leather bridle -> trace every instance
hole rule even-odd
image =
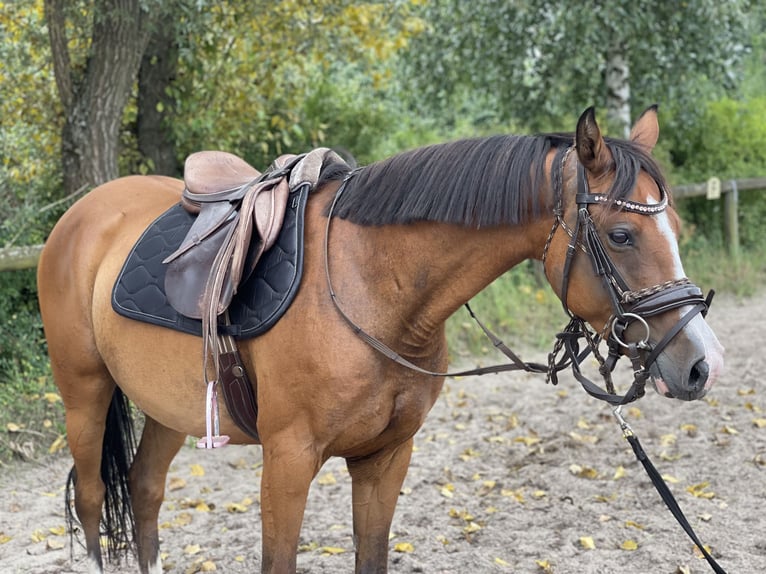
[[[577,193],[575,198],[577,217],[572,228],[565,222],[563,204],[563,172],[561,178],[562,185],[554,185],[554,222],[543,250],[542,259],[544,266],[553,237],[559,228],[564,229],[570,237],[565,257],[560,296],[565,311],[570,317],[570,323],[557,337],[557,342],[549,358],[549,377],[555,385],[558,373],[552,367],[561,351],[570,359],[574,375],[588,393],[595,397],[615,405],[625,404],[643,396],[650,367],[673,338],[699,313],[705,316],[710,306],[714,291],[703,297],[702,291],[687,278],[672,280],[638,290],[631,290],[610,257],[601,239],[590,212],[590,205],[604,205],[614,209],[650,216],[663,212],[668,207],[668,194],[661,182],[657,182],[660,193],[659,202],[650,204],[620,199],[611,200],[608,194],[591,193],[583,164],[576,160]],[[590,332],[584,320],[573,313],[567,305],[570,276],[574,256],[578,249],[588,255],[595,274],[600,278],[611,303],[612,313],[601,334],[595,335]],[[600,372],[605,381],[606,391],[585,377],[578,366],[582,361],[577,342],[584,337],[600,365]],[[690,307],[656,344],[650,344],[651,331],[646,319],[681,307]],[[634,383],[625,395],[615,394],[611,376],[619,357],[624,353],[630,358],[633,367]],[[639,341],[625,341],[626,330],[633,323],[639,323],[645,332]],[[598,351],[599,341],[605,337],[609,355],[604,359]],[[562,173],[566,166],[567,160],[575,147],[570,147],[564,152],[560,163]]]

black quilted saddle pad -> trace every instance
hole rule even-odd
[[[229,307],[230,325],[218,327],[221,334],[229,334],[237,338],[248,338],[262,334],[275,324],[290,305],[299,287],[303,266],[303,232],[305,208],[309,193],[309,186],[301,186],[290,195],[282,228],[274,246],[263,254],[253,274],[242,284]],[[181,205],[177,204],[158,217],[145,231],[132,249],[117,279],[112,294],[112,307],[118,314],[137,320],[191,334],[201,336],[201,321],[181,315],[168,303],[164,288],[166,266],[161,262],[179,247],[194,219]]]

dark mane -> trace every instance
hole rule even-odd
[[[333,215],[361,225],[405,224],[420,221],[431,221],[478,227],[506,224],[510,225],[526,223],[551,209],[552,194],[539,191],[546,188],[545,159],[550,150],[557,150],[551,176],[554,185],[560,185],[560,163],[564,150],[574,143],[574,134],[543,134],[535,136],[515,136],[511,135],[466,139],[414,149],[375,163],[353,172],[335,206]],[[610,194],[613,199],[625,197],[634,189],[639,170],[644,169],[660,183],[664,182],[659,168],[653,158],[641,148],[628,141],[604,138],[614,157],[614,183]]]

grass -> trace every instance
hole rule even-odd
[[[14,461],[36,460],[45,454],[56,452],[66,447],[63,404],[50,374],[40,376],[30,379],[20,373],[4,373],[3,379],[0,383],[0,468]]]

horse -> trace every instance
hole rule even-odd
[[[310,484],[329,457],[344,457],[351,479],[356,573],[387,572],[390,524],[412,454],[413,438],[439,396],[449,360],[444,323],[456,310],[500,275],[526,260],[542,260],[546,277],[568,313],[589,325],[592,338],[607,337],[616,330],[615,289],[624,284],[618,305],[626,305],[630,294],[640,302],[623,313],[627,322],[615,337],[623,354],[631,352],[660,394],[688,401],[704,397],[723,367],[723,349],[703,317],[705,307],[689,292],[677,244],[680,223],[659,166],[651,154],[659,135],[657,108],[652,106],[638,118],[627,140],[604,137],[591,107],[582,114],[573,133],[476,137],[417,148],[351,171],[338,165],[325,165],[306,208],[304,269],[300,288],[283,317],[264,334],[238,342],[243,364],[256,386],[258,441],[239,429],[226,409],[220,411],[220,430],[235,444],[262,444],[261,512],[263,573],[295,573],[298,541]],[[90,572],[104,571],[100,537],[103,528],[118,548],[130,542],[141,573],[161,573],[157,521],[169,466],[188,436],[205,436],[206,388],[200,377],[203,361],[200,338],[119,316],[110,305],[110,292],[132,245],[153,220],[179,201],[184,184],[178,179],[150,175],[124,177],[101,185],[76,202],[60,219],[47,240],[38,267],[39,301],[54,377],[65,407],[68,443],[74,463],[70,476],[76,514],[83,530]],[[129,401],[145,415],[139,443],[134,448]],[[596,249],[611,266],[607,273],[592,261]]]

